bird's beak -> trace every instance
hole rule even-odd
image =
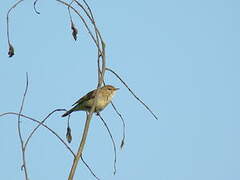
[[[119,88],[115,88],[115,90],[119,90]]]

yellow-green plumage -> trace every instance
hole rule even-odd
[[[113,96],[118,88],[116,88],[110,85],[106,85],[99,89],[99,93],[94,112],[99,112],[102,110],[110,103]],[[61,116],[64,117],[70,114],[75,111],[85,111],[89,112],[90,111],[92,106],[93,106],[95,95],[96,97],[96,89],[95,89],[84,96],[74,103],[72,106],[75,106]]]

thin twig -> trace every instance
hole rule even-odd
[[[90,14],[90,15],[91,18],[90,18],[93,22],[94,20],[94,24],[95,22],[93,14],[90,7],[86,1],[84,0],[83,1],[85,5],[86,5],[88,10]]]
[[[7,37],[9,48],[8,53],[9,57],[12,57],[14,54],[14,48],[10,41],[9,28],[9,15],[12,10],[19,4],[23,1],[25,0],[20,0],[18,1],[8,10],[7,15],[7,19],[6,17],[7,21]]]
[[[10,44],[9,30],[9,15],[12,10],[19,4],[23,1],[25,0],[20,0],[18,1],[8,10],[7,15],[7,36],[9,46],[11,43]]]
[[[0,117],[7,115],[15,115],[23,117],[32,121],[39,124],[41,126],[42,126],[51,132],[61,143],[65,145],[65,146],[73,156],[75,159],[75,155],[73,151],[63,139],[53,130],[46,125],[42,123],[42,122],[28,116],[21,114],[13,112],[9,112],[1,114],[0,113]],[[99,179],[90,167],[83,158],[82,156],[81,159],[82,160],[84,164],[92,175],[97,179],[99,180]]]
[[[98,69],[98,74],[99,82],[103,82],[104,84],[104,78],[106,65],[106,61],[105,48],[106,46],[100,33],[96,25],[94,17],[90,7],[89,6],[85,0],[83,0],[88,9],[88,10],[90,14],[90,16],[83,6],[81,6],[84,11],[87,15],[91,21],[94,27],[96,37],[97,41],[97,45],[99,48],[100,43],[99,42],[99,37],[101,41],[101,51],[100,51],[98,47],[98,51],[97,61],[98,67],[97,65]],[[102,63],[102,69],[100,69],[100,60],[103,60],[101,61]],[[74,1],[77,2],[76,0]]]
[[[71,13],[70,8],[70,6],[71,6],[74,1],[75,0],[72,0],[69,5],[70,5],[69,7],[68,5],[68,12],[71,24],[72,35],[75,41],[77,40],[78,29],[76,28],[74,23],[73,22]]]
[[[73,0],[85,13],[91,22],[94,28],[95,32],[95,34],[97,41],[96,40],[98,47],[99,45],[99,37],[101,37],[101,35],[98,30],[95,22],[94,17],[91,10],[89,6],[86,2],[85,0],[84,2],[87,7],[88,11],[87,11],[83,5],[76,0]]]
[[[25,153],[24,144],[21,131],[21,125],[20,116],[19,114],[18,117],[18,133],[21,145],[22,157],[23,165],[22,163],[21,169],[24,169],[25,179],[28,180],[28,175],[26,161],[25,157]],[[24,103],[28,88],[28,73],[26,73],[26,85],[23,97],[21,104],[20,110],[19,113],[20,115],[21,113],[23,109]]]
[[[112,72],[125,86],[136,99],[143,105],[144,105],[145,108],[153,115],[155,119],[159,119],[157,117],[152,111],[140,98],[135,95],[135,94],[128,86],[121,78],[118,74],[111,69],[110,68],[106,68],[106,70]]]
[[[95,31],[97,34],[96,36],[98,37],[98,35],[101,41],[102,44],[104,42],[100,32],[97,27],[95,21],[92,11],[90,7],[86,1],[84,0],[83,1],[85,5],[86,5],[88,10],[90,14],[90,17],[88,16],[92,23],[94,27]],[[76,1],[78,0],[74,0]],[[102,45],[103,47],[103,44]]]
[[[100,48],[97,44],[97,42],[90,29],[88,26],[87,22],[85,20],[77,10],[69,4],[61,0],[56,0],[56,1],[61,3],[68,7],[69,7],[79,16],[86,28],[90,36],[93,40],[99,51],[100,51]]]
[[[102,70],[98,69],[98,81],[96,93],[96,97],[94,98],[94,102],[90,112],[87,115],[86,122],[84,127],[84,131],[82,137],[78,150],[76,157],[73,162],[69,175],[68,180],[72,180],[74,176],[78,162],[82,154],[86,140],[90,123],[96,104],[99,93],[99,89],[101,86],[103,82],[104,75],[105,69],[105,58],[102,58]],[[75,8],[74,8],[69,4],[61,0],[55,0],[71,8],[80,18],[85,26],[87,30],[94,42],[98,50],[98,55],[100,51],[102,55],[102,57],[105,57],[105,47],[103,44],[105,43],[102,43],[102,48],[100,48],[98,43],[94,36],[93,35],[85,20]],[[102,75],[101,77],[101,73],[102,71]]]
[[[116,145],[110,130],[107,124],[104,120],[100,114],[101,113],[96,114],[99,116],[107,130],[110,136],[114,149],[114,176],[116,173],[116,163],[117,159],[116,150]]]
[[[100,180],[100,178],[96,176],[94,172],[93,172],[89,166],[85,161],[81,155],[81,159],[82,161],[88,169],[93,176],[98,180]]]
[[[87,115],[86,121],[83,134],[82,137],[78,150],[76,157],[73,162],[72,167],[70,171],[68,179],[71,180],[72,180],[75,173],[76,168],[80,157],[81,157],[86,140],[90,123],[93,114],[94,108],[95,110],[96,103],[98,96],[99,92],[99,88],[101,87],[103,81],[105,69],[105,45],[102,40],[101,40],[102,44],[102,48],[101,49],[97,40],[96,40],[87,24],[85,20],[75,8],[74,8],[69,4],[63,1],[59,0],[56,0],[59,2],[67,6],[73,10],[80,18],[84,24],[87,30],[94,42],[98,50],[98,55],[100,51],[102,55],[102,69],[101,71],[98,67],[98,83],[97,87],[96,96],[94,100],[94,104],[91,109],[91,110]],[[92,21],[92,20],[90,17],[89,19]],[[96,34],[100,34],[99,32]],[[98,64],[100,63],[98,60]],[[96,33],[96,28],[95,31]],[[75,2],[77,2],[76,0]],[[101,39],[101,37],[99,38]],[[102,76],[101,74],[102,72]]]
[[[38,128],[50,117],[53,113],[61,111],[66,111],[66,109],[55,109],[55,110],[48,114],[41,122],[41,123],[36,126],[32,131],[28,137],[26,141],[24,146],[24,150],[25,150],[27,146],[29,141]]]
[[[78,4],[79,7],[81,7],[91,22],[93,26],[95,31],[95,36],[97,37],[93,37],[93,34],[90,33],[90,34],[96,45],[98,49],[98,56],[97,60],[98,64],[98,71],[99,71],[101,75],[102,73],[100,69],[100,58],[101,56],[103,60],[104,59],[102,62],[102,67],[105,66],[105,56],[105,52],[101,52],[104,51],[105,51],[105,45],[103,41],[102,37],[96,25],[93,14],[90,7],[89,6],[85,0],[84,2],[87,7],[88,11],[87,11],[83,5],[76,0],[72,0],[70,4],[68,4],[68,10],[70,18],[71,23],[71,27],[73,31],[72,36],[73,34],[74,39],[76,40],[77,29],[75,27],[73,23],[72,18],[70,11],[70,8],[72,8],[79,16],[82,20],[85,25],[85,26],[88,30],[89,33],[90,31],[90,30],[87,25],[85,21],[82,16],[78,13],[76,9],[74,9],[71,5],[73,1]],[[102,47],[103,47],[101,51],[101,49],[99,45],[99,39],[100,37]],[[60,2],[66,5],[67,5],[67,3],[59,1]],[[102,69],[105,71],[105,70],[103,67]]]
[[[122,149],[125,143],[125,128],[126,130],[125,126],[125,122],[122,116],[119,111],[118,111],[116,107],[111,100],[111,104],[117,114],[120,118],[122,122],[123,128],[123,136],[120,147],[122,148],[120,149]]]
[[[68,111],[65,109],[57,109],[53,111],[46,116],[34,129],[30,134],[28,137],[24,147],[24,150],[26,150],[27,145],[30,139],[36,130],[42,125],[43,125],[43,124],[53,113],[61,111]],[[91,174],[97,179],[98,179],[98,178],[89,166],[84,160],[81,156],[81,159],[86,167],[87,167]],[[69,120],[70,116],[69,115],[68,122],[68,128],[69,126]],[[74,157],[75,159],[75,155],[74,153]]]
[[[40,14],[40,13],[36,8],[36,4],[38,1],[39,0],[35,0],[34,3],[34,9],[35,13]]]
[[[81,7],[89,19],[92,23],[92,25],[94,20],[92,15],[90,11],[89,10],[89,14],[87,11],[81,3],[76,0],[72,0],[77,3],[79,7]],[[90,9],[89,7],[88,10]]]
[[[82,154],[83,149],[86,139],[89,126],[92,115],[96,105],[96,101],[98,97],[98,91],[101,86],[103,80],[103,76],[101,77],[99,76],[100,72],[98,72],[99,81],[98,82],[96,97],[94,101],[95,101],[90,113],[87,116],[87,118],[85,126],[83,135],[79,148],[78,152],[74,159],[73,166],[71,169],[70,176],[69,174],[69,179],[72,179],[75,172],[75,171],[78,161]],[[75,11],[76,15],[77,13],[78,15],[84,24],[88,32],[92,38],[96,46],[97,46],[98,52],[100,51],[103,56],[105,52],[102,52],[102,50],[99,45],[98,40],[96,40],[93,35],[90,29],[85,21],[85,19],[81,16],[79,12],[67,3],[60,0],[56,0],[66,5]],[[105,71],[105,60],[101,59],[103,60],[102,65],[102,71]],[[14,50],[10,43],[9,44],[9,49],[13,51],[14,53]],[[35,6],[37,0],[36,0],[34,4],[34,8],[36,11]],[[100,34],[99,31],[97,33],[95,30],[96,34]],[[101,41],[102,43],[102,47],[103,45],[103,41]],[[102,39],[101,36],[100,39]],[[20,0],[22,1],[24,0]],[[98,35],[97,38],[98,39]]]
[[[74,176],[79,160],[82,155],[83,150],[86,140],[86,138],[87,136],[90,123],[91,117],[87,116],[87,119],[85,125],[84,130],[80,144],[78,150],[77,154],[74,159],[73,162],[69,175],[68,180],[72,180]]]
[[[71,153],[73,156],[74,158],[75,156],[75,154],[74,153],[64,140],[53,130],[46,125],[42,123],[42,122],[28,116],[21,114],[13,112],[6,112],[8,113],[4,113],[0,115],[0,117],[7,115],[15,115],[23,117],[32,121],[36,123],[41,124],[41,126],[45,127],[47,129],[59,139],[66,147]]]
[[[125,126],[125,122],[121,114],[117,109],[112,100],[111,103],[111,104],[114,110],[120,118],[122,122],[123,128],[123,139],[122,137],[120,148],[122,149],[125,143],[125,128],[126,130]],[[103,81],[104,87],[106,85],[105,81]]]
[[[91,22],[94,27],[96,39],[97,45],[98,47],[100,44],[99,37],[101,41],[101,42],[103,42],[103,40],[99,31],[96,25],[94,17],[92,11],[90,7],[85,0],[83,0],[83,1],[87,8],[87,10],[76,0],[74,0],[84,11],[87,16],[91,21]],[[97,63],[98,61],[98,73],[99,71],[101,76],[102,74],[100,67],[100,58],[102,58],[103,59],[102,55],[106,52],[102,52],[98,50]],[[102,47],[103,47],[103,43],[102,43]],[[104,62],[106,60],[103,60],[103,61]],[[103,49],[104,51],[104,48]]]
[[[68,10],[70,21],[73,22],[70,10],[70,7],[71,6],[74,1],[75,0],[73,0],[68,4],[70,5],[69,7],[68,5]]]

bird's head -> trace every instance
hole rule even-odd
[[[114,86],[110,85],[106,85],[101,88],[109,91],[115,91],[119,89],[120,88],[115,88]]]
[[[106,85],[101,88],[101,89],[109,94],[113,94],[120,88],[115,88],[114,86],[110,85]]]

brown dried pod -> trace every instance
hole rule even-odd
[[[14,54],[14,49],[12,45],[10,43],[9,45],[9,49],[8,53],[9,57],[12,57]]]
[[[72,21],[71,23],[72,35],[75,41],[77,40],[77,37],[78,31],[74,24],[73,23]]]
[[[67,138],[68,143],[71,143],[72,140],[71,129],[70,127],[67,127],[66,140]]]
[[[123,139],[120,146],[121,150],[122,149],[125,143]]]

